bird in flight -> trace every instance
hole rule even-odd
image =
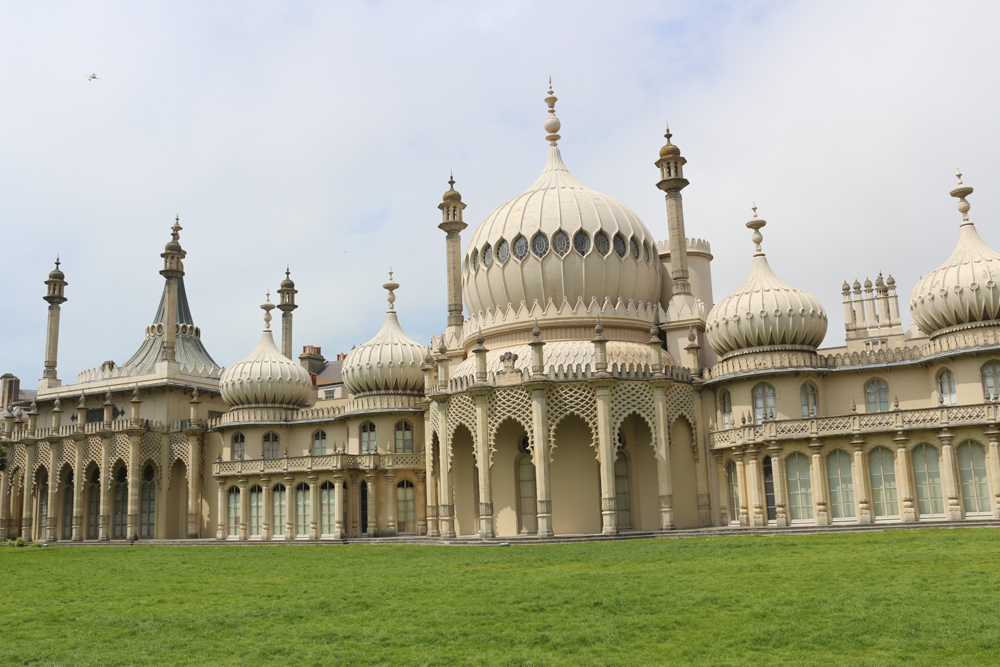
[[[87,76],[87,80],[90,81],[99,79],[96,73],[91,73],[91,74]]]

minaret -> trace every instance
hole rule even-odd
[[[443,196],[443,201],[438,207],[442,212],[443,221],[438,227],[446,233],[447,292],[448,304],[448,314],[446,338],[453,346],[461,340],[461,329],[464,322],[462,296],[461,263],[461,232],[468,226],[463,220],[463,214],[466,204],[462,202],[460,193],[454,189],[455,182],[452,174],[449,180],[450,189]]]
[[[278,292],[280,296],[279,300],[278,309],[282,311],[282,354],[292,360],[293,347],[292,338],[292,313],[297,307],[295,300],[296,291],[294,282],[290,278],[290,270],[286,265],[286,279],[282,281]]]
[[[59,331],[61,304],[68,300],[64,295],[64,289],[67,284],[64,273],[59,269],[60,263],[58,255],[54,270],[50,272],[49,276],[45,283],[47,287],[47,294],[43,299],[49,303],[45,356],[42,384],[46,387],[56,387],[62,385],[57,376],[57,363]]]
[[[164,260],[164,268],[159,272],[166,280],[166,310],[165,315],[162,360],[169,362],[176,362],[176,345],[178,305],[178,280],[184,276],[183,260],[186,255],[179,242],[179,233],[182,228],[179,223],[178,215],[172,228],[172,240],[166,244],[165,249],[161,256]]]
[[[683,176],[683,166],[687,160],[681,156],[679,148],[671,143],[672,135],[667,125],[665,137],[668,142],[660,149],[660,159],[654,164],[660,168],[661,179],[656,186],[665,192],[669,230],[672,288],[672,294],[691,294],[687,257],[687,242],[685,234],[681,190],[690,183]]]

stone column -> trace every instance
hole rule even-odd
[[[990,473],[992,492],[992,506],[994,518],[1000,518],[1000,443],[998,443],[998,436],[1000,436],[1000,432],[995,425],[984,433],[988,436],[988,457],[987,461]]]
[[[438,523],[438,510],[439,500],[436,487],[436,478],[434,474],[434,466],[433,455],[434,449],[433,442],[434,434],[431,427],[430,414],[429,409],[424,411],[424,450],[426,483],[424,493],[426,501],[426,536],[431,537],[436,537],[440,535]]]
[[[899,496],[901,517],[904,522],[913,522],[918,519],[911,477],[912,468],[910,464],[910,456],[906,446],[907,438],[901,434],[893,438],[897,443],[896,469],[897,479],[897,488]]]
[[[416,530],[416,536],[426,535],[428,519],[425,513],[420,510],[419,503],[415,502],[415,511],[417,523]],[[425,474],[423,470],[416,470],[416,479],[415,498],[419,498],[424,496],[426,487],[425,478]]]
[[[706,436],[706,429],[699,428],[695,425],[708,423],[704,417],[702,396],[699,385],[695,385],[695,407],[697,422],[691,425],[692,435],[692,444],[694,449],[698,513],[698,527],[706,527],[712,525],[711,518],[711,496],[709,482],[708,462],[703,454],[706,449],[703,445],[703,440]],[[697,361],[697,351],[694,357]]]
[[[729,503],[730,505],[728,479],[726,470],[723,464],[723,456],[721,452],[715,452],[714,457],[716,464],[716,470],[718,482],[720,504],[719,508],[720,526],[726,526],[729,522]]]
[[[545,538],[553,536],[549,465],[550,448],[547,412],[546,389],[548,385],[538,382],[534,382],[528,385],[532,396],[532,427],[534,440],[532,450],[532,460],[535,467],[536,483],[537,527],[536,537]]]
[[[238,539],[241,541],[247,541],[249,536],[249,531],[247,521],[249,514],[249,504],[248,481],[246,477],[239,477],[238,484],[240,491],[240,518],[238,530]]]
[[[334,476],[334,504],[333,511],[335,512],[333,538],[336,539],[345,539],[345,527],[343,519],[344,496],[343,489],[345,478],[341,473]]]
[[[273,531],[274,520],[273,513],[273,497],[270,482],[270,478],[266,476],[261,476],[260,481],[262,489],[262,522],[261,539],[267,541],[271,540]]]
[[[112,473],[110,469],[111,441],[111,436],[107,434],[101,436],[102,454],[100,473],[100,514],[98,530],[98,541],[108,541],[110,537],[110,487],[112,479]]]
[[[818,440],[810,441],[811,454],[811,479],[813,490],[815,521],[816,525],[830,525],[831,519],[827,489],[827,481],[826,460],[821,454],[823,443]]]
[[[139,433],[129,432],[130,452],[128,466],[128,498],[126,538],[131,541],[138,539],[139,497],[139,488],[141,481],[141,476],[139,470],[140,445],[141,437]]]
[[[83,541],[83,492],[87,481],[84,460],[86,441],[84,436],[74,435],[75,462],[74,469],[73,504],[72,528],[71,541]]]
[[[439,454],[440,500],[439,523],[441,536],[447,538],[455,538],[453,488],[451,482],[451,440],[450,429],[448,425],[448,405],[447,401],[440,401],[439,407],[440,449]]]
[[[35,482],[34,467],[36,452],[35,442],[26,440],[23,444],[25,449],[25,456],[24,495],[21,527],[22,525],[22,537],[27,541],[31,541],[33,533],[32,528],[32,521],[34,506],[34,488]]]
[[[360,536],[359,526],[360,516],[360,500],[359,477],[358,472],[349,472],[349,492],[345,497],[345,502],[348,502],[349,509],[348,511],[350,522],[349,526],[345,525],[344,529],[346,537],[356,537]]]
[[[319,540],[320,532],[318,517],[320,510],[318,478],[316,474],[310,473],[308,478],[310,505],[309,512],[309,539],[314,540]]]
[[[739,522],[741,526],[750,526],[749,509],[749,496],[747,488],[747,480],[744,451],[740,449],[735,449],[733,454],[736,466],[737,482],[739,501],[740,507],[738,508]]]
[[[376,486],[377,488],[376,479],[377,472],[373,469],[366,471],[366,482],[368,494],[367,511],[368,509],[368,536],[373,537],[378,536],[377,523]]]
[[[386,509],[387,523],[386,534],[390,536],[397,536],[396,521],[396,500],[395,475],[393,471],[387,470],[384,475],[386,484]]]
[[[616,449],[616,439],[612,431],[611,410],[610,380],[599,380],[594,383],[596,393],[600,472],[602,499],[602,535],[614,535],[618,534],[617,523],[616,494],[614,468]]]
[[[479,517],[480,525],[479,535],[481,539],[492,539],[495,535],[493,523],[493,512],[490,451],[488,439],[488,419],[489,389],[478,389],[472,391],[475,400],[476,418],[476,434],[477,466],[479,479],[480,497]]]
[[[188,493],[187,522],[187,539],[197,539],[199,532],[198,528],[199,518],[199,480],[202,474],[200,467],[200,445],[201,439],[200,430],[191,430],[187,431],[189,455],[189,463],[186,480]]]
[[[775,527],[786,527],[790,525],[790,516],[788,508],[787,485],[784,463],[782,459],[782,447],[772,440],[767,449],[767,453],[771,460],[772,480],[774,487],[776,514]],[[764,499],[766,505],[766,495]]]
[[[0,469],[0,540],[4,540],[8,539],[8,531],[9,499],[8,494],[9,494],[11,470],[7,469]]]
[[[45,541],[54,542],[58,539],[57,530],[57,523],[61,508],[58,505],[59,472],[58,465],[61,459],[60,443],[57,439],[49,442],[49,459],[47,463],[49,476],[48,493],[48,511],[45,529]]]
[[[852,474],[854,481],[858,521],[859,524],[872,524],[873,518],[870,484],[867,458],[863,450],[864,440],[856,439],[850,442],[854,447]]]
[[[225,540],[228,535],[227,524],[228,526],[228,516],[226,498],[226,479],[221,478],[216,478],[218,487],[218,523],[216,539],[221,540]]]
[[[287,541],[294,540],[296,535],[296,519],[297,491],[295,488],[294,477],[287,473],[284,478],[284,482],[286,489],[286,510],[284,534]]]
[[[675,529],[672,506],[672,485],[670,463],[669,427],[667,415],[666,393],[671,381],[654,381],[656,436],[655,446],[656,454],[660,516],[660,529],[665,531]]]
[[[944,497],[946,518],[955,522],[963,519],[963,514],[958,491],[954,448],[952,443],[953,436],[946,427],[939,435],[941,446],[941,459],[942,489]]]
[[[766,526],[766,498],[762,487],[763,483],[761,465],[759,458],[759,448],[755,443],[746,447],[746,473],[748,492],[748,501],[750,508],[750,525],[755,527]]]

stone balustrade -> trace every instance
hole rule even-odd
[[[249,475],[260,475],[302,472],[318,472],[344,470],[359,470],[424,469],[425,463],[424,453],[384,453],[356,455],[339,453],[335,454],[250,460],[217,461],[212,463],[212,473],[214,477],[237,477]]]

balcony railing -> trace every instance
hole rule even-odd
[[[425,465],[424,453],[386,453],[358,455],[339,454],[248,460],[217,461],[212,464],[212,476],[221,477],[308,472],[318,472],[342,470],[364,470],[423,469]]]

